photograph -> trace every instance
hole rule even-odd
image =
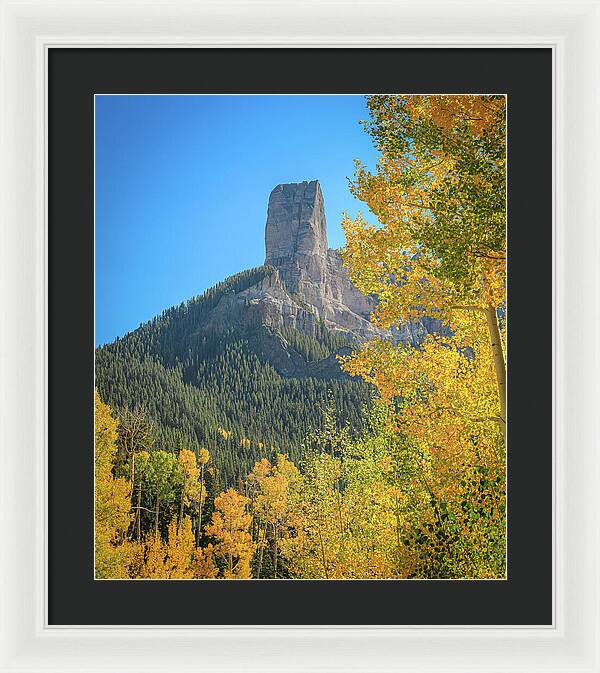
[[[287,94],[95,94],[94,99],[94,371],[94,473],[85,476],[94,486],[94,579],[99,580],[507,580],[507,97],[505,93],[458,93]]]

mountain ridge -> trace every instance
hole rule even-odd
[[[211,327],[222,328],[233,323],[268,326],[273,329],[291,328],[299,330],[317,339],[321,321],[328,330],[341,333],[351,342],[357,344],[376,337],[418,345],[426,333],[437,328],[437,322],[429,319],[407,324],[398,329],[380,330],[370,322],[370,315],[377,305],[376,299],[362,294],[353,285],[345,268],[339,251],[328,247],[323,194],[318,180],[277,185],[269,196],[265,233],[265,269],[271,270],[257,284],[224,299],[222,305],[215,307]]]

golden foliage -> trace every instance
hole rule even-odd
[[[212,544],[209,544],[205,547],[195,549],[193,561],[193,576],[197,579],[213,579],[217,578],[219,569],[214,561],[214,549]]]
[[[399,576],[396,549],[394,506],[392,494],[384,478],[381,459],[376,453],[371,439],[368,443],[350,443],[340,448],[339,455],[324,453],[317,454],[307,461],[301,489],[295,492],[293,506],[295,513],[293,533],[282,540],[281,545],[288,566],[294,576],[309,578],[342,579],[359,578],[387,578]]]
[[[289,535],[290,531],[299,528],[301,523],[296,506],[297,499],[296,494],[301,489],[302,477],[293,462],[285,454],[276,454],[274,464],[266,459],[257,462],[248,477],[247,483],[251,494],[251,507],[257,527],[258,552],[257,577],[261,575],[263,557],[265,549],[271,540],[273,557],[272,561],[273,577],[277,578],[281,540]]]
[[[127,569],[132,557],[132,548],[125,538],[132,519],[130,511],[131,484],[123,478],[114,478],[112,472],[116,452],[117,422],[112,415],[109,407],[101,401],[97,391],[95,395],[95,577],[100,578],[116,578],[127,577]]]
[[[497,306],[504,302],[506,273],[505,198],[506,164],[505,97],[475,96],[373,96],[368,99],[372,120],[369,128],[381,152],[376,172],[372,174],[358,162],[352,190],[355,196],[366,203],[378,219],[380,226],[370,225],[360,216],[355,219],[344,217],[343,224],[347,241],[343,256],[354,283],[366,294],[376,293],[381,303],[375,319],[384,326],[419,315],[431,315],[432,310],[448,310],[460,305]]]
[[[194,577],[195,570],[193,562],[195,552],[194,537],[190,517],[185,517],[180,526],[174,517],[168,527],[168,539],[166,543],[159,536],[149,535],[145,541],[144,550],[144,562],[140,570],[139,577],[147,579],[185,579]]]
[[[192,451],[185,449],[179,451],[178,460],[178,465],[180,473],[181,483],[181,509],[183,513],[183,506],[188,506],[193,502],[199,501],[199,491],[198,482],[200,475],[200,469],[197,465],[196,454]]]
[[[379,225],[371,225],[361,218],[343,220],[347,243],[342,255],[356,286],[365,293],[378,295],[379,304],[371,319],[379,327],[386,328],[425,316],[439,319],[445,328],[427,336],[420,348],[403,348],[379,339],[368,343],[342,362],[345,370],[374,384],[385,403],[398,409],[389,423],[422,463],[416,473],[428,502],[413,521],[413,535],[408,535],[404,556],[408,575],[422,573],[427,553],[443,559],[435,572],[469,576],[496,576],[503,553],[504,526],[503,491],[505,462],[506,388],[505,354],[506,350],[505,105],[504,97],[469,96],[374,96],[368,101],[372,116],[370,131],[382,153],[375,175],[358,163],[353,191],[378,217]],[[492,560],[473,561],[484,546],[483,531],[488,535],[487,545],[496,544]],[[489,511],[474,502],[493,502]]]
[[[479,383],[495,385],[498,404],[485,410],[484,416],[506,422],[505,387],[506,264],[505,199],[505,98],[491,96],[374,96],[368,100],[373,119],[371,131],[382,153],[375,176],[358,164],[353,191],[379,218],[379,226],[368,224],[362,217],[343,219],[347,242],[342,255],[355,285],[366,294],[376,294],[380,302],[371,320],[382,329],[425,316],[440,319],[446,327],[444,339],[429,338],[420,355],[396,352],[392,346],[379,343],[367,344],[358,355],[345,361],[346,370],[373,382],[387,401],[401,393],[406,381],[404,360],[422,364],[419,386],[450,391],[449,380],[467,401],[466,389],[460,388],[467,371],[481,374]],[[448,403],[452,413],[472,418],[483,415]],[[484,385],[482,397],[489,408],[488,385]]]
[[[225,566],[223,570],[223,577],[227,579],[238,578],[248,578],[252,575],[250,565],[255,546],[249,531],[252,516],[247,511],[248,499],[231,488],[216,497],[214,501],[215,508],[210,524],[206,530],[207,535],[214,537],[217,541],[214,547],[214,556],[225,561]]]

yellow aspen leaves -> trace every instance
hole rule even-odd
[[[101,401],[96,390],[95,395],[95,572],[97,578],[111,578],[126,577],[128,565],[131,559],[132,549],[126,538],[127,532],[132,520],[131,509],[131,483],[124,478],[114,478],[112,473],[113,465],[116,456],[117,422],[112,415],[110,408]]]
[[[215,538],[214,556],[225,563],[222,572],[223,578],[249,578],[251,574],[251,561],[255,546],[249,532],[251,517],[247,510],[249,499],[230,488],[215,498],[214,504],[215,508],[210,524],[207,528],[207,534]]]

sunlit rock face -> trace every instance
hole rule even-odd
[[[277,265],[278,261],[284,259],[318,256],[326,257],[328,248],[323,196],[319,182],[315,181],[279,185],[272,190],[269,199],[265,232],[266,254],[266,264]]]
[[[337,251],[328,249],[327,232],[323,193],[318,181],[277,185],[269,197],[265,235],[266,251],[265,264],[275,267],[283,284],[292,297],[296,297],[313,309],[329,328],[351,333],[355,339],[362,340],[374,335],[375,331],[369,323],[369,316],[375,305],[375,301],[361,294],[350,281]]]

